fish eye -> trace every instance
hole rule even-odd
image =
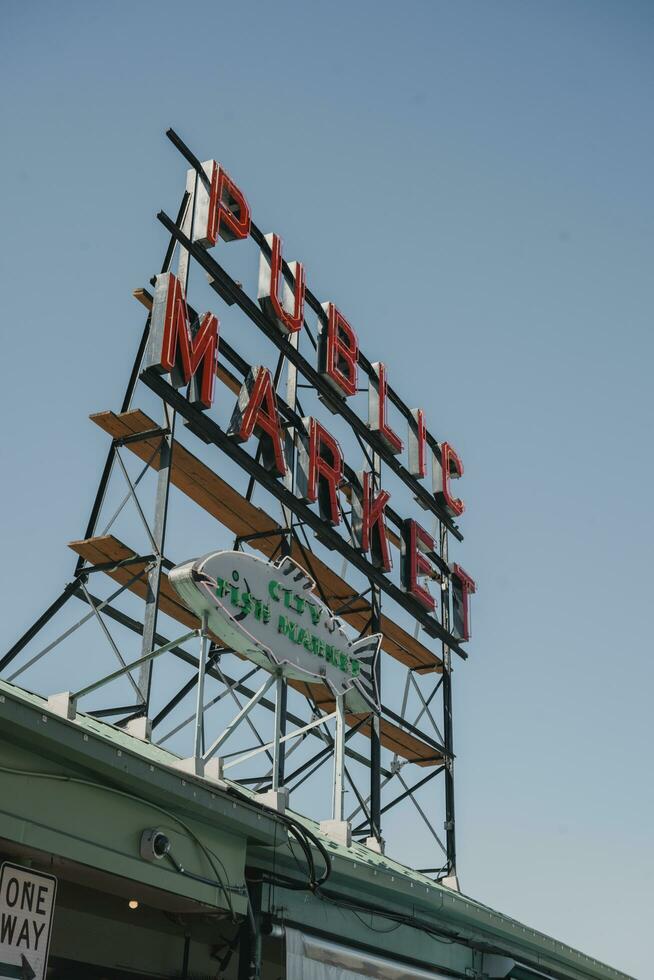
[[[240,576],[238,572],[239,571],[233,570],[232,573],[232,580],[235,582],[239,581]]]

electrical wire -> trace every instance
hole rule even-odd
[[[288,834],[286,843],[291,854],[300,873],[304,871],[301,861],[296,852],[293,842],[293,839]],[[276,872],[275,862],[273,859],[273,876]]]
[[[0,770],[14,775],[46,779],[54,781],[74,783],[105,791],[143,804],[171,819],[186,832],[201,850],[216,876],[216,882],[196,876],[205,883],[215,885],[221,890],[233,921],[237,921],[230,892],[232,887],[224,864],[218,855],[208,847],[186,823],[173,812],[139,796],[111,786],[74,776],[31,770],[17,769],[0,765]],[[332,869],[331,857],[318,837],[298,820],[285,814],[273,813],[268,808],[254,800],[244,797],[230,787],[227,792],[286,826],[288,833],[299,843],[307,863],[308,878],[305,884],[284,877],[284,887],[315,892],[328,880]],[[320,876],[316,876],[316,868],[311,845],[319,852],[324,864],[324,870]],[[184,871],[180,872],[194,878],[194,874]],[[220,864],[223,873],[219,870],[216,862]]]
[[[275,813],[257,801],[246,797],[229,787],[227,792],[285,825],[289,834],[298,842],[306,859],[308,870],[308,880],[304,884],[281,874],[263,875],[261,880],[293,890],[310,890],[321,900],[340,908],[350,910],[365,927],[376,933],[396,931],[378,929],[363,919],[361,913],[374,915],[397,923],[396,929],[404,925],[421,931],[440,943],[452,944],[458,942],[473,946],[470,941],[456,933],[436,928],[412,915],[392,912],[369,903],[346,900],[327,894],[322,887],[329,878],[332,870],[332,859],[321,840],[298,820],[285,814]],[[216,876],[215,881],[188,871],[169,855],[178,872],[213,887],[219,887],[223,894],[233,921],[238,922],[230,893],[235,888],[231,884],[224,864],[218,855],[208,847],[184,821],[171,811],[137,795],[103,784],[77,777],[31,770],[17,769],[0,764],[0,770],[10,774],[85,785],[136,801],[167,816],[180,826],[196,844],[204,854]],[[325,867],[321,875],[317,877],[311,845],[320,853]],[[227,884],[223,880],[215,861],[221,865]],[[244,884],[244,889],[248,895],[248,911],[252,913],[248,890]]]
[[[454,931],[439,929],[413,915],[408,915],[401,913],[396,913],[376,906],[371,903],[351,901],[340,898],[333,898],[323,891],[316,894],[320,899],[338,907],[352,911],[363,925],[375,932],[383,932],[395,930],[380,930],[365,922],[357,913],[366,913],[388,919],[397,923],[398,927],[405,925],[425,933],[438,942],[446,944],[453,944],[458,942],[473,947],[474,944]]]
[[[174,856],[170,847],[166,854],[178,873],[201,883],[214,887],[223,887],[221,882],[190,871],[183,866]],[[245,888],[241,889],[234,886],[228,886],[230,890],[239,891],[245,891]]]
[[[290,834],[297,840],[305,854],[309,868],[309,889],[315,893],[328,879],[332,870],[331,857],[321,841],[307,828],[301,823],[290,818],[284,820],[287,825]],[[315,862],[311,848],[312,844],[319,851],[325,866],[323,872],[320,876],[316,876]]]
[[[296,839],[302,850],[308,865],[308,879],[306,883],[300,883],[281,874],[265,875],[261,879],[282,887],[297,890],[309,889],[321,900],[340,908],[351,911],[364,926],[375,933],[389,933],[395,929],[382,930],[363,920],[362,914],[376,916],[396,923],[396,929],[404,925],[422,932],[439,943],[452,944],[459,943],[474,949],[483,948],[466,937],[453,930],[440,929],[415,916],[396,913],[369,903],[346,900],[328,894],[322,887],[329,878],[332,870],[332,859],[321,840],[298,820],[287,815],[274,812],[257,801],[242,795],[230,787],[226,791],[243,803],[263,812],[277,822],[286,825],[289,834]],[[60,782],[68,782],[103,790],[112,794],[136,801],[169,817],[188,834],[205,856],[216,876],[216,881],[188,872],[170,856],[178,871],[184,875],[214,887],[219,887],[223,894],[233,922],[238,922],[229,890],[240,890],[231,885],[224,864],[218,855],[208,847],[186,823],[173,812],[137,795],[100,783],[74,776],[20,769],[0,765],[0,771],[13,775],[47,779]],[[321,875],[317,877],[311,845],[320,853],[325,867]],[[248,912],[250,916],[254,915],[246,884],[242,888],[248,896]],[[221,865],[227,884],[223,880],[214,859]]]
[[[245,796],[229,785],[226,792],[249,806],[253,807],[287,828],[287,832],[295,839],[301,848],[307,864],[308,876],[306,883],[299,883],[284,876],[284,887],[290,888],[294,890],[309,890],[315,893],[328,879],[332,870],[332,861],[329,853],[320,839],[299,820],[286,814],[273,811],[256,800]],[[315,862],[312,850],[312,846],[320,853],[324,867],[323,872],[317,877]],[[261,879],[273,884],[277,879],[281,880],[282,876],[265,874]],[[291,853],[295,856],[291,847]]]
[[[183,829],[202,851],[216,875],[217,881],[211,882],[205,878],[206,883],[218,886],[222,892],[233,920],[237,921],[230,893],[231,886],[222,861],[218,858],[225,874],[227,886],[223,881],[213,858],[217,857],[182,819],[172,812],[146,799],[111,786],[77,777],[60,774],[29,770],[17,769],[0,765],[0,770],[9,774],[53,780],[54,781],[75,783],[98,789],[139,802],[163,814],[177,823]]]

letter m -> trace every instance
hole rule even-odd
[[[157,275],[151,318],[150,332],[144,366],[162,373],[169,373],[174,387],[190,384],[188,396],[191,403],[209,408],[213,402],[218,340],[219,322],[216,316],[208,312],[191,324],[183,286],[172,273]]]
[[[294,623],[285,616],[280,614],[278,620],[278,633],[285,635],[290,639],[297,643],[297,624]]]

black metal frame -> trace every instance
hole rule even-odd
[[[85,589],[89,575],[144,561],[151,585],[143,623],[104,600],[101,613],[142,636],[144,653],[169,643],[157,630],[160,572],[173,564],[163,556],[175,418],[179,413],[188,429],[204,441],[219,448],[249,476],[247,500],[259,484],[292,515],[290,523],[278,531],[261,532],[235,537],[235,548],[279,532],[281,553],[289,553],[292,538],[298,543],[311,573],[311,550],[305,530],[312,529],[319,541],[363,574],[370,585],[343,603],[335,612],[344,612],[369,594],[371,613],[366,629],[371,633],[380,631],[383,594],[401,606],[427,635],[441,642],[443,674],[426,699],[420,695],[423,706],[414,725],[405,718],[406,692],[401,715],[382,705],[384,715],[434,748],[435,757],[446,761],[409,787],[400,776],[405,789],[383,805],[381,788],[401,771],[396,756],[389,767],[383,765],[379,716],[365,716],[346,732],[347,744],[365,723],[371,725],[369,757],[345,744],[345,756],[370,770],[370,793],[366,799],[346,768],[345,773],[365,819],[357,824],[353,833],[382,841],[382,815],[409,797],[427,819],[412,795],[444,773],[445,801],[446,861],[432,872],[448,876],[456,873],[456,847],[455,843],[451,652],[465,659],[467,654],[448,628],[448,534],[462,541],[461,531],[435,499],[342,399],[337,398],[313,365],[274,326],[241,287],[204,248],[192,242],[192,220],[183,227],[194,198],[186,190],[175,222],[162,211],[157,217],[170,236],[161,271],[169,271],[177,247],[209,274],[211,286],[229,305],[237,305],[279,351],[274,383],[277,388],[285,362],[293,366],[308,383],[295,386],[313,389],[330,410],[346,419],[378,482],[382,463],[403,482],[419,503],[437,519],[439,527],[439,548],[428,556],[443,575],[443,619],[440,623],[369,561],[366,556],[325,522],[286,485],[271,475],[261,464],[259,448],[252,457],[217,424],[153,369],[142,370],[152,317],[148,313],[120,410],[129,411],[139,381],[160,398],[165,409],[164,423],[151,430],[111,441],[86,528],[85,539],[94,535],[120,448],[140,440],[158,438],[158,452],[168,456],[160,467],[157,514],[159,523],[151,537],[154,553],[88,567],[81,557],[76,564],[73,578],[50,606],[0,660],[2,672],[73,595],[93,607],[102,602]],[[284,751],[279,760],[280,783],[295,790],[325,763],[333,749],[328,735],[315,728],[304,734],[328,742],[284,778]],[[195,671],[151,721],[155,729],[196,686],[199,659],[180,646],[169,651]],[[97,709],[92,712],[97,718],[122,716],[119,726],[148,713],[151,676],[150,662],[141,687],[143,703]],[[244,682],[227,676],[220,665],[222,649],[211,647],[205,673],[227,684],[230,690],[250,699],[254,693]],[[429,707],[438,691],[442,690],[443,716],[442,745],[416,724]],[[251,367],[222,336],[219,357],[236,371],[235,381],[246,377]],[[295,393],[294,404],[289,405],[277,394],[278,407],[286,427],[301,430],[303,414]],[[199,160],[171,129],[167,135],[196,172],[196,180],[207,181]],[[388,399],[411,426],[415,423],[410,409],[389,385]],[[263,254],[271,254],[262,231],[252,222],[250,235]],[[324,323],[324,313],[318,299],[307,289],[306,304]],[[307,722],[289,711],[284,697],[282,712],[284,728],[287,720],[300,727]],[[403,522],[399,514],[387,506],[387,520],[401,531]],[[359,368],[370,378],[373,374],[372,365],[360,351]],[[440,444],[427,433],[429,447],[440,460]],[[345,463],[344,476],[351,483],[356,480],[356,473]],[[143,518],[136,494],[121,459],[121,467]],[[263,696],[259,705],[274,713],[275,704]],[[305,321],[305,331],[314,349],[317,343]],[[283,262],[283,275],[292,282],[291,270]],[[266,788],[271,778],[262,776],[258,786]],[[381,657],[376,678],[381,693]],[[146,303],[153,297],[141,290]],[[314,714],[319,710],[308,696]]]
[[[419,601],[401,589],[348,542],[343,538],[304,502],[294,495],[224,431],[219,424],[190,403],[184,396],[152,368],[141,373],[141,381],[185,419],[188,429],[208,444],[217,446],[262,487],[298,516],[304,524],[312,529],[320,541],[330,549],[337,552],[406,611],[417,621],[427,634],[444,642],[450,648],[466,660],[467,654],[454,637],[429,615]],[[301,425],[299,417],[296,422]]]

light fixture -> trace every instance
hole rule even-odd
[[[139,907],[139,903],[137,899],[133,899],[128,902],[128,904],[129,908],[133,910],[137,909]]]

